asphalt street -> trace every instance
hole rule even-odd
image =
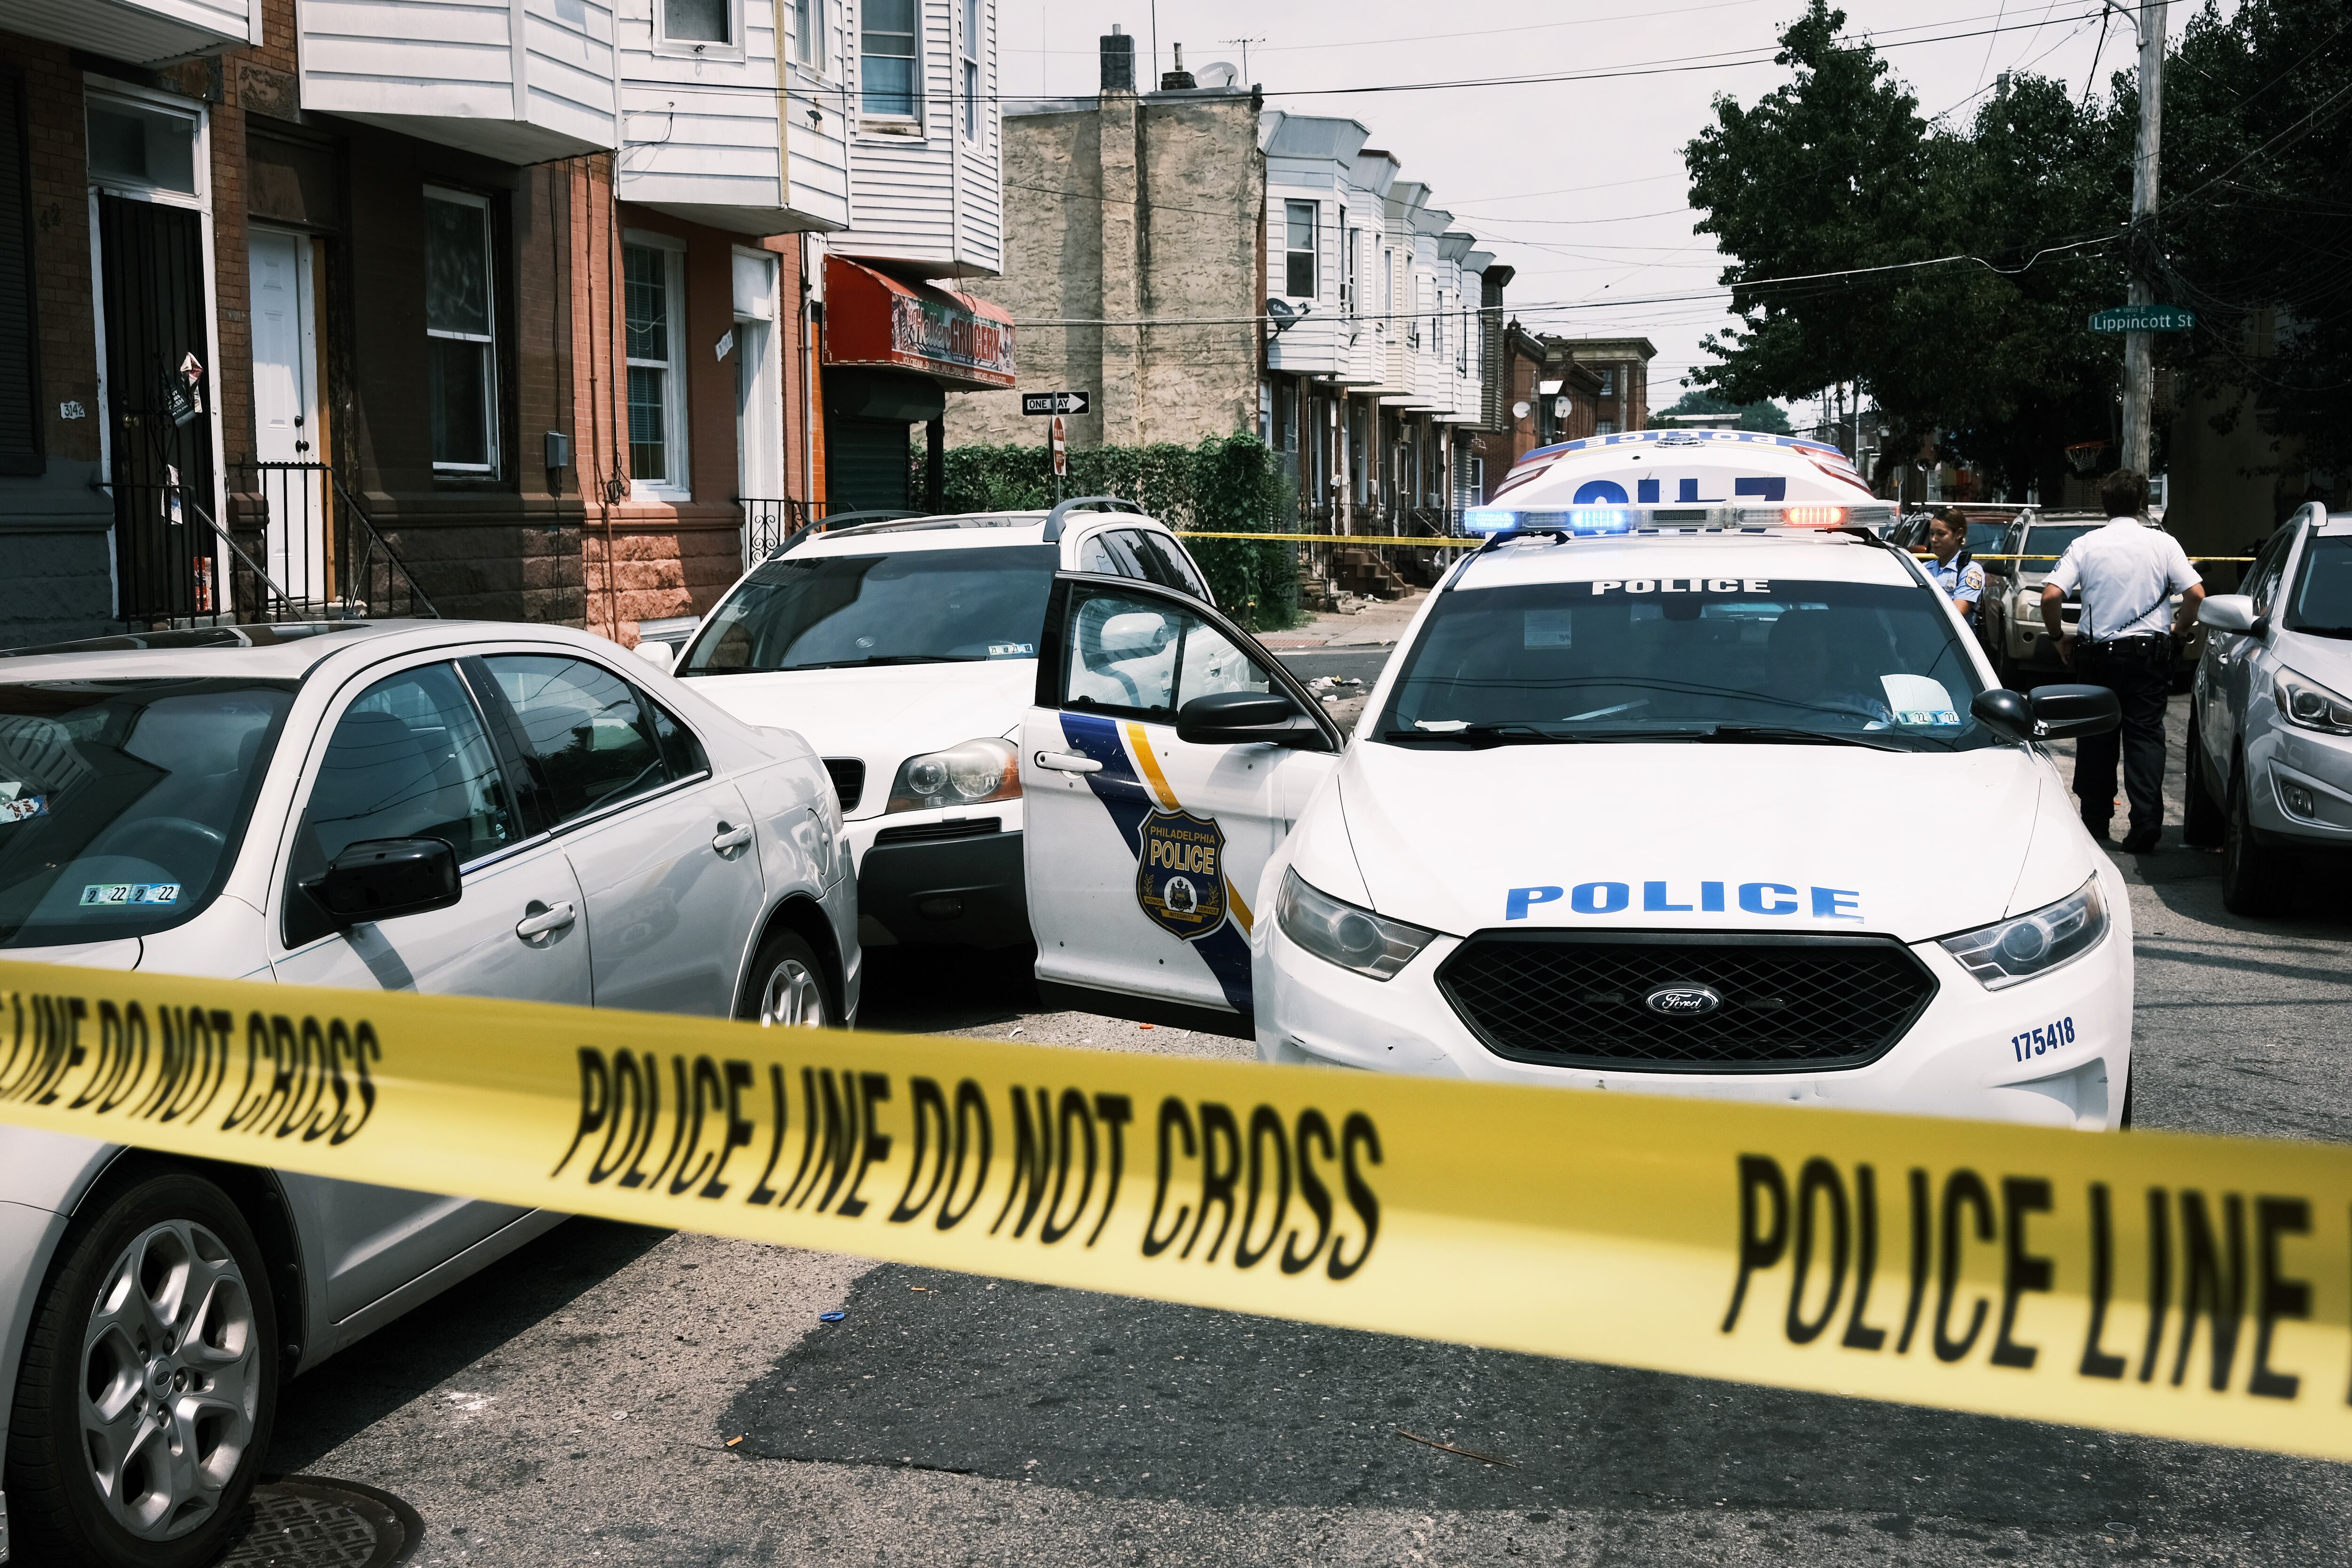
[[[420,1563],[2351,1563],[2352,1468],[1462,1349],[576,1220],[289,1387],[270,1468],[363,1481],[409,1500],[427,1524]],[[2136,1114],[2143,1126],[2337,1142],[2352,1139],[2351,913],[2340,876],[2321,878],[2292,918],[2246,921],[2221,910],[2214,857],[2179,847],[2176,830],[2156,854],[2125,858],[2139,946]],[[938,959],[873,953],[866,1023],[1170,1053],[1243,1056],[1241,1043],[1077,1014],[1039,1015],[1020,959]],[[1922,822],[1881,802],[1889,828],[1998,847],[2013,825]],[[1364,650],[1292,657],[1303,675],[1357,673]],[[2178,823],[2180,700],[2175,702],[2171,822]],[[1416,1443],[1399,1429],[1508,1462],[1491,1463]]]

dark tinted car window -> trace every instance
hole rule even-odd
[[[1206,599],[1206,588],[1181,552],[1167,536],[1139,530],[1124,531],[1124,539],[1140,564],[1146,580]]]
[[[1020,545],[854,555],[782,555],[761,565],[714,612],[679,664],[682,676],[1034,658],[1060,548],[1053,545]]]
[[[485,660],[519,723],[528,763],[537,770],[547,826],[553,826],[666,784],[671,776],[656,725],[633,688],[610,672],[584,660],[545,655],[493,655]]]
[[[2342,535],[2312,539],[2305,552],[2284,624],[2290,630],[2352,636],[2352,536]]]

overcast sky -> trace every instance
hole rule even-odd
[[[1505,25],[1512,10],[1408,0],[1156,0],[1159,68],[1167,69],[1180,43],[1189,69],[1223,59],[1240,67],[1248,35],[1247,79],[1265,86],[1272,108],[1357,119],[1446,210],[1517,273],[1507,295],[1511,310],[1533,329],[1579,335],[1641,333],[1655,343],[1651,401],[1661,408],[1679,395],[1678,381],[1704,357],[1699,340],[1727,324],[1721,298],[1658,302],[1658,298],[1713,289],[1721,266],[1710,237],[1694,236],[1680,147],[1707,123],[1717,94],[1750,103],[1788,79],[1769,57],[1780,28],[1802,11],[1801,0],[1550,0],[1516,14],[1543,19]],[[1871,33],[1927,113],[1964,121],[2003,70],[2033,71],[2106,93],[2113,71],[2131,66],[2137,45],[2119,16],[2102,32],[2099,0],[1848,0],[1849,29]],[[1137,38],[1139,72],[1154,47],[1153,0],[999,0],[1002,88],[1008,95],[1090,93],[1099,84],[1096,40],[1117,21]],[[1500,75],[1599,70],[1664,63],[1702,68],[1597,80],[1406,91],[1328,91]],[[2169,24],[2175,36],[2195,8],[2191,0],[2171,0]]]

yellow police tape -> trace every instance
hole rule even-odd
[[[2352,1149],[2300,1143],[2048,1129],[863,1033],[821,1032],[537,1005],[0,963],[0,1121],[198,1156],[1072,1287],[1593,1362],[2348,1459],[2352,1455]]]

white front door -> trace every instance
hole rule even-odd
[[[1249,933],[1264,916],[1259,882],[1269,858],[1336,761],[1342,740],[1307,692],[1255,640],[1196,600],[1164,589],[1107,577],[1066,574],[1057,582],[1040,656],[1044,686],[1057,700],[1028,710],[1022,732],[1025,878],[1040,983],[1093,994],[1060,1001],[1099,1011],[1174,1018],[1246,1036],[1252,1022]],[[1201,698],[1270,697],[1288,716],[1285,742],[1202,739]]]
[[[316,348],[310,267],[312,244],[306,236],[255,227],[248,236],[254,411],[257,458],[265,466],[257,489],[268,510],[263,565],[276,583],[297,600],[317,601],[325,595],[328,574],[324,471],[309,467],[325,460],[317,442]]]

